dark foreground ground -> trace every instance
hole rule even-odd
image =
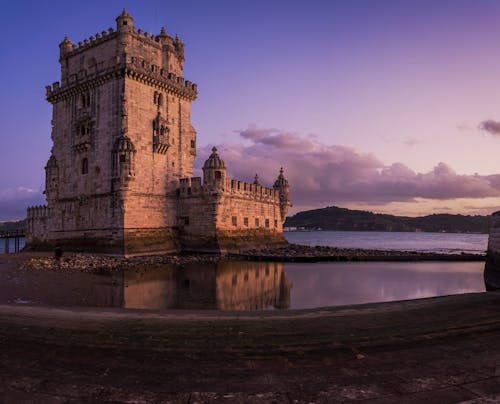
[[[174,402],[189,403],[217,401],[230,403],[247,402],[347,402],[352,401],[388,403],[500,402],[500,293],[487,293],[309,311],[243,313],[219,312],[147,312],[104,309],[72,309],[0,305],[0,402]]]

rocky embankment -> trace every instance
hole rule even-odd
[[[183,265],[198,262],[218,262],[222,257],[215,255],[166,255],[156,256],[120,257],[100,255],[84,254],[69,254],[64,256],[60,260],[50,257],[35,257],[25,260],[21,265],[21,269],[57,270],[64,271],[70,271],[74,270],[90,272],[103,272],[142,266],[155,266],[168,264],[175,265]]]
[[[110,271],[141,266],[155,266],[167,264],[178,265],[184,265],[197,262],[214,263],[222,259],[227,260],[231,259],[265,261],[296,262],[345,261],[428,261],[432,260],[441,261],[485,261],[485,254],[446,254],[426,253],[411,251],[403,251],[348,249],[320,246],[315,247],[291,244],[286,247],[252,250],[224,255],[193,254],[185,255],[170,255],[125,257],[85,254],[65,254],[59,261],[50,256],[36,256],[27,258],[22,261],[21,269],[59,270],[64,271],[76,270],[90,272]]]
[[[242,259],[268,261],[298,262],[339,261],[413,261],[428,260],[451,261],[485,261],[485,254],[469,254],[467,253],[455,254],[431,253],[412,251],[374,250],[337,248],[325,246],[310,246],[291,244],[285,247],[267,249],[251,250],[247,252],[238,254],[230,254],[228,257]]]

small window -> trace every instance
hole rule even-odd
[[[246,216],[244,219],[244,224],[247,228],[249,224],[249,220]]]
[[[274,220],[274,227],[277,228],[278,226],[278,221],[276,220]]]
[[[255,218],[255,227],[259,227],[260,223],[259,222],[259,218]]]
[[[195,140],[191,140],[191,148],[195,148],[196,147],[196,143]]]
[[[128,21],[123,21],[123,25],[128,25]]]
[[[82,161],[81,167],[82,169],[82,174],[87,174],[88,172],[88,159],[86,158],[85,157]]]
[[[126,161],[126,157],[125,154],[120,154],[119,157],[119,161],[120,163],[124,163]]]
[[[189,225],[189,216],[185,216],[181,218],[182,223],[185,225]]]
[[[222,173],[219,171],[215,171],[215,178],[217,179],[221,179],[222,177]]]
[[[268,228],[270,227],[270,223],[269,219],[265,219],[265,227]]]
[[[236,216],[232,216],[232,224],[233,226],[237,226],[237,218]]]

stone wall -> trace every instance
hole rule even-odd
[[[487,254],[489,259],[495,262],[500,266],[500,211],[491,214],[491,221],[488,242],[488,247]]]

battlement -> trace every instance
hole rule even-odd
[[[135,39],[145,44],[156,48],[160,50],[170,50],[174,51],[180,59],[184,60],[184,45],[177,35],[175,38],[166,32],[165,28],[162,28],[159,34],[155,34],[138,29],[132,25],[128,31],[121,32],[119,28],[117,30],[110,28],[80,41],[75,44],[66,36],[60,45],[61,54],[60,57],[62,59],[73,56],[101,44],[122,34],[129,34]]]
[[[112,28],[110,28],[106,31],[103,30],[101,33],[96,33],[95,35],[78,42],[77,44],[73,43],[66,37],[64,41],[61,44],[61,57],[67,57],[72,56],[90,48],[116,37],[118,33]]]
[[[46,218],[48,215],[48,207],[45,205],[40,205],[38,206],[28,207],[27,210],[27,219],[31,219]]]
[[[206,184],[202,184],[201,177],[195,177],[191,178],[184,178],[179,181],[179,193],[181,197],[194,196],[200,195],[205,193],[209,194],[215,191],[219,191],[234,196],[246,197],[250,199],[255,199],[271,201],[276,203],[280,203],[279,191],[275,189],[266,187],[260,185],[228,178],[226,178],[220,181],[216,181],[215,186],[209,186]]]
[[[154,64],[150,63],[142,57],[126,55],[124,58],[114,57],[105,62],[101,62],[92,69],[82,69],[76,74],[72,74],[68,75],[66,82],[55,82],[45,87],[46,91],[46,97],[49,102],[53,102],[67,94],[71,96],[80,87],[84,89],[100,84],[104,80],[113,78],[126,76],[135,80],[142,81],[191,100],[197,99],[197,84],[185,79]]]

